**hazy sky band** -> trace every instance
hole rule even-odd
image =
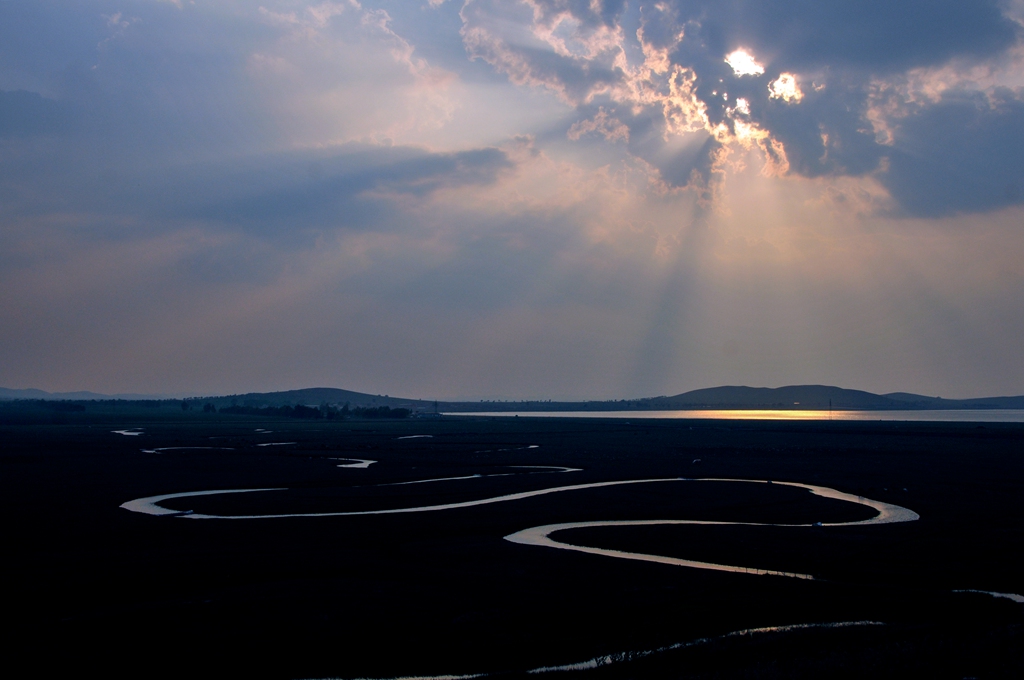
[[[1024,393],[1024,209],[1023,2],[504,2],[84,1],[0,1],[0,385],[61,391],[229,393],[323,385],[415,397],[610,398],[671,394],[717,384],[837,384],[881,393],[902,390],[953,397]]]

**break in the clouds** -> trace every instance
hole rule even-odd
[[[653,113],[657,131],[666,142],[677,136],[704,136],[708,141],[699,155],[681,151],[690,172],[681,171],[663,144],[635,144],[632,152],[656,166],[672,187],[708,180],[716,161],[730,145],[759,145],[772,171],[807,177],[873,175],[892,192],[893,211],[929,216],[1007,206],[1006,192],[949,192],[943,185],[1000,183],[1002,188],[1022,185],[1019,139],[1005,140],[1005,131],[1020,125],[1019,25],[999,2],[874,2],[858,3],[760,2],[590,3],[555,0],[512,3],[483,0],[465,5],[463,35],[470,55],[488,62],[516,83],[545,87],[582,111],[602,105],[595,116],[618,122],[622,139],[635,127],[645,130]],[[964,105],[976,111],[961,111],[976,157],[985,157],[987,169],[959,158],[935,165],[940,158],[959,156],[961,141],[934,128]],[[927,185],[919,184],[908,158],[925,155],[932,172]],[[963,76],[980,71],[989,75],[1004,71],[1011,85],[1001,88]],[[927,151],[916,147],[922,136],[930,139]]]
[[[970,2],[648,2],[548,0],[389,1],[43,0],[0,5],[0,384],[61,390],[223,392],[326,384],[409,396],[604,397],[653,395],[718,384],[832,383],[880,391],[910,390],[956,396],[1023,391],[1024,279],[1017,264],[1024,253],[1024,6],[1018,0]]]

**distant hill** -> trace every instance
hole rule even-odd
[[[37,389],[18,389],[0,388],[0,399],[6,400],[23,399],[85,401],[118,399],[125,400],[162,400],[174,397],[160,395],[134,394],[118,394],[110,395],[84,391],[52,393]]]
[[[883,396],[903,404],[902,408],[955,409],[982,409],[986,408],[1007,409],[1024,409],[1024,396],[1007,396],[964,399],[945,399],[938,397],[930,397],[909,393],[896,392],[887,394]]]
[[[188,398],[192,402],[211,403],[219,409],[226,406],[257,407],[295,405],[317,406],[324,404],[335,406],[405,408],[415,412],[430,412],[436,409],[443,412],[535,411],[682,410],[709,409],[813,409],[860,410],[1010,409],[1024,409],[1024,395],[963,399],[947,399],[900,392],[881,395],[868,392],[821,385],[799,385],[776,388],[759,388],[743,386],[726,386],[695,390],[676,395],[626,400],[563,402],[541,400],[505,401],[450,401],[444,402],[369,394],[335,388],[320,387],[286,391]],[[88,392],[47,393],[41,390],[0,388],[0,399],[31,399],[79,401],[116,399],[131,400],[157,400],[170,398],[165,396],[130,394],[106,395]]]
[[[235,405],[260,407],[265,406],[278,406],[299,404],[317,406],[323,403],[340,406],[348,403],[351,407],[386,406],[391,408],[432,409],[435,402],[367,394],[335,388],[308,388],[288,391],[197,397],[187,397],[189,401],[212,403],[217,407]],[[131,394],[103,394],[86,391],[53,393],[35,389],[18,389],[0,388],[0,400],[11,400],[24,399],[53,401],[58,400],[76,401],[119,400],[139,401],[177,399],[182,398],[163,395]]]
[[[416,411],[432,410],[434,405],[432,401],[393,397],[386,395],[373,395],[335,388],[320,387],[267,393],[251,393],[213,397],[196,398],[196,401],[213,403],[217,408],[234,405],[254,407],[295,405],[318,406],[322,404],[341,406],[347,404],[351,407],[373,407],[386,406],[390,408],[405,408]]]
[[[676,395],[627,400],[568,402],[532,401],[445,402],[440,405],[441,410],[453,412],[520,411],[598,411],[621,410],[780,409],[798,410],[805,409],[868,410],[971,409],[1024,409],[1024,396],[984,398],[957,400],[903,393],[880,395],[864,391],[821,385],[799,385],[776,388],[759,388],[743,386],[726,386],[696,390]]]
[[[822,385],[801,385],[776,388],[755,388],[743,386],[728,386],[696,390],[670,397],[654,398],[652,402],[674,409],[697,408],[735,408],[816,409],[832,407],[838,409],[877,409],[906,408],[903,403],[869,392]]]
[[[669,397],[658,397],[648,400],[651,408],[684,409],[760,409],[825,409],[830,408],[843,410],[972,409],[1024,409],[1024,396],[976,398],[972,399],[945,399],[906,393],[893,393],[880,395],[864,391],[821,385],[798,385],[775,388],[755,388],[743,386],[727,386],[696,390]]]

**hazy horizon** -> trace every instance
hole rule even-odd
[[[904,391],[955,399],[1024,393],[1024,0],[802,3],[513,0],[332,1],[276,0],[43,0],[0,7],[0,385],[53,392],[235,394],[334,385],[353,391],[429,399],[620,399],[670,395],[718,385],[834,385],[881,394]]]
[[[494,402],[547,402],[626,401],[678,396],[694,390],[688,390],[657,395],[623,396],[613,396],[605,398],[594,398],[569,396],[557,397],[546,396],[534,397],[511,397],[499,395],[486,395],[424,396],[398,393],[368,392],[342,387],[334,387],[319,385],[279,390],[247,390],[243,392],[209,392],[205,393],[191,392],[167,393],[100,393],[93,390],[43,391],[51,395],[69,395],[88,393],[104,397],[127,399],[135,398],[154,399],[173,399],[212,398],[227,397],[246,394],[263,394],[311,389],[338,389],[367,395],[424,401],[465,402],[489,401]],[[759,386],[755,385],[724,385],[695,388],[699,390],[736,387],[762,389],[778,389],[790,387],[823,387],[866,392],[879,395],[907,393],[925,397],[937,397],[953,401],[975,398],[996,397],[1018,397],[1024,394],[988,394],[975,397],[966,397],[955,395],[928,395],[917,392],[902,390],[886,393],[881,393],[838,385],[807,384],[801,385]],[[39,388],[12,388],[0,385],[0,390],[33,390]],[[0,399],[6,398],[0,393]]]

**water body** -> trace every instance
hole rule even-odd
[[[585,671],[616,664],[626,663],[669,651],[705,645],[721,640],[738,637],[749,637],[772,633],[783,633],[813,629],[829,629],[887,625],[883,622],[871,621],[847,621],[840,622],[797,624],[747,629],[735,631],[719,636],[702,638],[673,644],[650,650],[618,652],[597,657],[584,661],[555,666],[548,666],[531,669],[525,672],[530,675]],[[402,676],[380,680],[470,680],[475,678],[488,677],[491,673],[476,673],[478,674],[419,676]],[[375,680],[368,678],[359,678],[358,680]]]
[[[166,451],[179,450],[235,450],[230,447],[212,447],[190,446],[178,446],[176,447],[164,447],[148,449],[141,449],[141,453],[150,453],[159,454]]]
[[[731,632],[721,636],[705,638],[670,645],[652,650],[622,652],[596,657],[586,661],[556,666],[538,668],[527,671],[528,675],[555,672],[566,672],[590,670],[605,666],[637,660],[656,654],[691,647],[703,645],[716,641],[736,637],[745,637],[771,633],[781,633],[812,629],[827,629],[868,626],[884,626],[884,623],[875,621],[850,621],[842,622],[797,624],[747,629]]]
[[[336,465],[340,468],[353,468],[366,469],[372,464],[376,463],[378,461],[367,459],[339,458],[331,458],[331,460],[348,461],[353,461],[349,463]]]
[[[529,445],[520,447],[508,448],[493,449],[485,450],[479,450],[473,452],[475,453],[505,452],[514,451],[526,450],[533,449],[539,449],[541,445]]]
[[[907,508],[846,493],[831,488],[793,482],[774,482],[775,485],[803,488],[818,496],[850,502],[873,508],[879,513],[871,519],[840,523],[767,524],[763,523],[707,521],[701,520],[653,520],[585,522],[547,525],[525,529],[505,537],[509,542],[590,552],[600,549],[557,542],[550,538],[550,534],[560,530],[593,526],[673,524],[740,525],[755,526],[826,527],[867,525],[914,521],[920,516]],[[222,519],[243,520],[300,517],[330,517],[422,513],[458,509],[513,501],[552,494],[589,489],[640,484],[684,482],[719,482],[771,484],[769,480],[732,479],[722,478],[686,478],[678,477],[608,481],[553,487],[466,501],[425,506],[374,510],[307,513],[290,513],[259,515],[214,515],[195,513],[187,515],[187,519]],[[219,494],[287,490],[287,488],[263,488],[197,491],[162,495],[132,500],[121,505],[124,509],[145,514],[162,515],[182,512],[161,507],[158,503],[170,499]],[[669,558],[629,553],[621,553],[612,556],[649,561],[658,561]],[[701,567],[704,563],[690,562],[686,565],[702,568],[724,568],[731,571],[748,571],[743,567],[728,567],[724,565]],[[576,472],[574,468],[556,468],[557,472]]]
[[[961,593],[975,593],[988,595],[997,598],[1002,598],[1007,599],[1024,605],[1024,596],[1013,593],[1007,593],[968,589],[964,589],[962,590],[955,590],[952,592]]]
[[[583,470],[579,468],[573,468],[561,466],[524,466],[521,465],[517,466],[506,466],[512,468],[533,469],[533,472],[521,473],[506,473],[484,474],[480,473],[469,475],[439,478],[435,478],[379,484],[374,486],[393,486],[419,484],[447,481],[454,481],[470,479],[477,479],[491,477],[497,477],[512,476],[518,474],[538,474],[559,473],[578,472]]]
[[[516,544],[568,550],[609,557],[701,569],[759,575],[767,575],[809,580],[815,580],[813,575],[697,561],[652,554],[636,553],[585,546],[554,540],[550,534],[569,529],[620,526],[691,525],[798,527],[826,527],[857,526],[917,521],[920,515],[907,508],[850,494],[826,487],[792,482],[773,482],[777,485],[806,489],[814,495],[867,506],[877,511],[877,516],[866,520],[837,523],[812,522],[795,524],[674,519],[654,520],[618,520],[564,523],[533,527],[505,536],[506,540]],[[443,511],[518,500],[555,493],[625,485],[677,482],[724,482],[760,484],[772,484],[770,480],[752,480],[721,478],[660,478],[654,479],[623,480],[562,486],[461,502],[423,506],[362,511],[252,515],[214,515],[173,510],[161,506],[160,502],[172,499],[220,494],[286,490],[281,488],[214,490],[161,495],[132,500],[121,505],[125,510],[152,515],[170,515],[191,519],[253,519],[382,515]],[[557,472],[575,472],[573,468],[560,468]],[[463,479],[478,478],[474,475]]]
[[[771,523],[698,520],[645,520],[576,522],[546,525],[525,529],[505,537],[508,541],[519,544],[570,550],[591,554],[677,566],[748,574],[781,576],[809,580],[814,580],[813,576],[801,573],[777,571],[689,560],[658,555],[620,551],[573,544],[555,540],[550,536],[555,532],[579,528],[627,526],[680,525],[723,525],[790,527],[807,527],[816,526],[829,527],[883,524],[916,521],[920,516],[907,508],[846,493],[826,487],[792,482],[774,482],[775,485],[807,489],[814,495],[863,505],[875,509],[879,513],[873,518],[859,521],[836,523],[777,524]],[[738,482],[762,484],[770,484],[769,480],[746,480],[710,478],[679,481],[721,482]]]
[[[310,513],[298,513],[255,515],[212,515],[196,513],[187,515],[191,519],[274,519],[294,517],[326,517],[378,515],[416,513],[449,510],[519,500],[527,498],[574,490],[643,483],[679,481],[689,481],[682,478],[665,478],[661,479],[629,480],[593,483],[549,488],[468,501],[427,506],[363,511],[353,511]],[[120,507],[135,512],[154,515],[176,514],[181,512],[161,507],[159,503],[165,500],[223,493],[239,493],[265,491],[284,491],[288,488],[263,488],[259,489],[238,489],[175,493],[137,499],[124,503]]]
[[[132,512],[188,519],[262,519],[268,518],[354,516],[417,513],[450,510],[518,500],[550,494],[613,486],[660,483],[720,482],[777,485],[804,489],[814,495],[870,507],[878,513],[873,518],[857,521],[828,523],[814,522],[791,524],[676,519],[575,522],[533,527],[505,536],[505,540],[522,545],[569,550],[608,557],[719,571],[814,580],[813,575],[703,562],[650,554],[636,553],[577,545],[552,538],[552,534],[569,529],[611,526],[678,525],[728,525],[790,527],[794,528],[860,526],[912,522],[921,518],[911,509],[822,486],[792,482],[723,478],[687,478],[679,477],[611,481],[553,487],[462,502],[424,506],[363,511],[258,515],[210,515],[170,509],[159,505],[163,501],[187,497],[254,492],[284,491],[284,488],[226,489],[167,494],[137,499],[124,503],[121,507]],[[653,650],[617,653],[566,665],[542,667],[529,670],[528,674],[540,674],[581,671],[630,661],[666,651],[708,643],[710,638],[680,643]],[[874,621],[853,621],[849,622],[814,623],[736,631],[724,637],[753,635],[810,628],[885,625]],[[580,470],[558,466],[509,466],[534,473],[543,471],[561,473],[575,472]],[[1024,597],[1016,594],[975,590],[959,590],[954,592],[982,593],[1022,603]],[[433,680],[466,680],[487,675],[483,674],[433,676]],[[476,479],[487,475],[472,475],[449,479]]]
[[[182,494],[167,494],[128,501],[120,506],[129,511],[158,516],[163,515],[181,515],[181,511],[165,508],[158,505],[161,501],[184,496],[200,496],[261,491],[286,490],[282,488],[266,488],[264,489],[244,489],[212,490],[193,492]]]
[[[633,411],[514,411],[503,412],[443,413],[451,416],[583,418],[652,419],[763,420],[796,421],[908,421],[931,422],[1024,422],[1024,409],[901,410],[795,410],[782,409],[718,410],[701,410]]]

